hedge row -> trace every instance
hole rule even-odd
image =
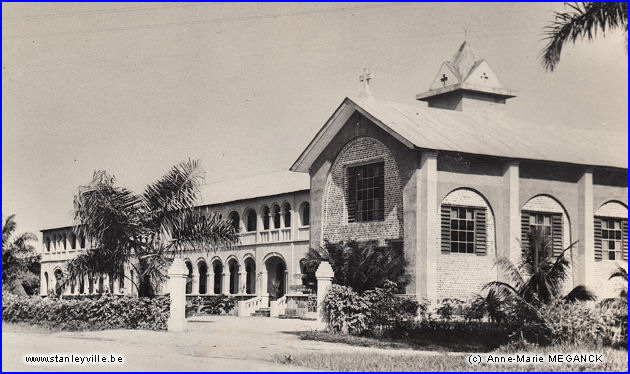
[[[71,330],[133,329],[165,330],[167,320],[169,316],[169,296],[163,296],[152,298],[141,298],[129,296],[114,295],[103,295],[99,298],[65,299],[30,297],[22,297],[10,294],[2,294],[2,321],[15,323],[20,322],[49,327]]]

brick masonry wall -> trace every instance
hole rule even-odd
[[[323,225],[323,239],[333,242],[352,239],[361,241],[370,240],[378,240],[382,245],[387,239],[403,239],[403,216],[402,191],[398,167],[395,160],[390,152],[384,144],[374,138],[362,136],[354,139],[345,145],[335,160],[327,179],[324,198]],[[349,223],[347,218],[346,193],[347,187],[346,168],[353,165],[384,161],[384,206],[385,212],[384,221],[372,222],[355,222]]]
[[[466,300],[473,298],[475,293],[479,293],[484,285],[489,282],[497,279],[497,270],[493,267],[496,257],[495,234],[495,222],[494,215],[486,201],[481,195],[471,189],[457,189],[448,194],[440,204],[468,207],[482,207],[487,209],[486,227],[487,237],[487,253],[483,255],[458,253],[441,253],[441,235],[437,231],[437,245],[435,250],[439,252],[437,259],[437,290],[436,294],[438,299],[451,298]],[[435,219],[440,220],[440,208],[436,213]],[[437,225],[438,231],[441,225]]]
[[[562,219],[563,247],[565,248],[571,245],[571,238],[570,223],[568,215],[563,206],[555,199],[549,196],[544,195],[540,195],[532,198],[522,207],[521,211],[528,211],[546,213],[562,213]],[[563,287],[565,294],[571,291],[578,284],[574,284],[573,277],[573,270],[570,266],[569,271],[569,276]],[[565,256],[571,257],[571,251],[566,251]]]
[[[595,279],[589,280],[589,289],[597,295],[598,299],[609,297],[616,297],[623,286],[623,281],[620,279],[609,280],[610,274],[616,270],[617,265],[627,270],[627,261],[613,261],[602,259],[604,260],[592,262],[593,270],[591,273]],[[595,214],[596,216],[622,218],[627,219],[628,215],[627,211],[627,207],[620,203],[612,201],[604,204],[598,208]]]

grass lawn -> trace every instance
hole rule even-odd
[[[408,339],[394,340],[363,337],[320,331],[306,331],[297,333],[301,339],[346,344],[356,346],[378,348],[391,351],[379,351],[367,353],[355,353],[349,354],[342,349],[338,352],[315,352],[294,354],[290,357],[277,355],[273,357],[274,362],[303,366],[319,370],[342,371],[620,371],[627,372],[628,364],[627,351],[609,348],[595,351],[578,347],[536,347],[526,353],[542,356],[547,363],[549,353],[600,353],[604,355],[604,363],[600,364],[493,364],[471,365],[468,361],[469,353],[462,352],[462,348],[468,347],[470,352],[479,352],[485,358],[488,354],[501,355],[512,355],[516,354],[503,348],[495,349],[484,349],[483,345],[472,341],[458,343],[455,349],[447,349],[445,343],[433,344],[425,339]],[[415,353],[408,350],[419,350],[424,351]]]
[[[390,353],[384,352],[354,353],[350,354],[342,352],[318,353],[313,352],[296,354],[288,358],[284,356],[274,356],[274,361],[280,363],[303,366],[319,370],[332,371],[614,371],[627,372],[627,351],[623,350],[605,349],[596,353],[602,353],[605,359],[604,363],[595,365],[583,364],[484,364],[474,366],[468,363],[468,354],[460,353],[429,353],[405,354],[394,352]],[[535,353],[543,356],[547,359],[546,353],[568,353],[577,351],[568,351],[551,347],[544,350],[539,350]]]

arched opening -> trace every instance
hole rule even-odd
[[[228,261],[229,275],[229,294],[237,294],[239,291],[239,267],[238,263],[235,258]]]
[[[308,202],[304,202],[301,206],[300,212],[301,220],[301,225],[304,226],[309,226],[310,224],[310,205]]]
[[[51,241],[50,237],[47,237],[46,240],[46,248],[47,252],[50,252],[51,246]]]
[[[281,227],[281,211],[280,207],[276,204],[272,205],[273,219],[274,228],[277,229]]]
[[[257,217],[256,213],[253,209],[249,209],[246,214],[247,222],[247,226],[246,228],[248,232],[256,231],[257,229]]]
[[[262,210],[263,222],[263,230],[269,230],[270,224],[270,211],[269,207],[265,205]]]
[[[50,289],[49,286],[49,276],[47,272],[44,272],[45,289],[45,293],[48,294]]]
[[[193,270],[191,262],[187,260],[185,262],[188,272],[186,280],[186,286],[185,293],[187,294],[191,294],[192,292],[192,286]]]
[[[54,272],[55,282],[55,293],[58,294],[62,293],[63,291],[61,288],[63,284],[63,273],[60,269],[56,269]]]
[[[284,227],[289,228],[287,227],[291,227],[291,207],[289,203],[285,202],[282,207],[282,212],[284,219]]]
[[[256,294],[256,267],[255,262],[252,258],[248,258],[244,261],[246,273],[246,288],[245,292],[248,294]]]
[[[238,231],[239,231],[240,227],[240,219],[239,215],[236,211],[232,211],[229,215],[229,220],[234,228]]]
[[[85,285],[84,276],[80,276],[79,279],[79,294],[84,294],[85,292]]]
[[[118,277],[119,285],[119,290],[118,290],[120,294],[124,294],[124,268],[121,268],[119,271]]]
[[[200,261],[197,266],[198,266],[199,282],[199,294],[206,294],[207,292],[207,272],[208,268],[205,262],[206,261]]]
[[[214,274],[214,294],[218,294],[217,295],[222,293],[222,283],[223,271],[223,267],[222,263],[218,260],[217,260],[212,263]]]
[[[113,274],[109,274],[108,279],[108,284],[109,290],[108,288],[109,293],[113,294],[114,293],[115,283],[115,277]]]
[[[67,238],[66,234],[63,234],[62,238],[61,236],[62,245],[64,252],[67,248]]]
[[[93,294],[94,292],[94,278],[92,274],[88,274],[88,292],[89,294]]]
[[[53,238],[53,251],[56,251],[57,249],[58,242],[58,238],[56,234]]]
[[[85,245],[86,241],[85,236],[81,235],[79,238],[79,244],[81,249],[84,249],[85,247]]]
[[[272,256],[265,263],[268,277],[267,282],[267,292],[273,300],[277,299],[285,295],[286,291],[287,278],[286,265],[283,259],[277,256]]]
[[[103,275],[99,275],[98,282],[98,292],[99,294],[103,293],[104,289],[104,277]]]
[[[76,244],[77,239],[75,234],[73,233],[71,233],[70,236],[70,246],[73,251],[74,249],[75,251],[77,242]]]

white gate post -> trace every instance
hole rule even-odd
[[[325,322],[322,317],[323,313],[323,301],[327,291],[330,286],[331,286],[334,275],[333,269],[327,261],[322,261],[318,267],[315,274],[317,281],[317,320],[319,328],[325,328]]]
[[[168,273],[168,289],[170,293],[170,316],[167,323],[168,331],[171,332],[181,332],[185,331],[186,323],[185,311],[186,299],[185,293],[186,289],[186,281],[188,274],[188,270],[182,259],[175,259],[169,268]]]

